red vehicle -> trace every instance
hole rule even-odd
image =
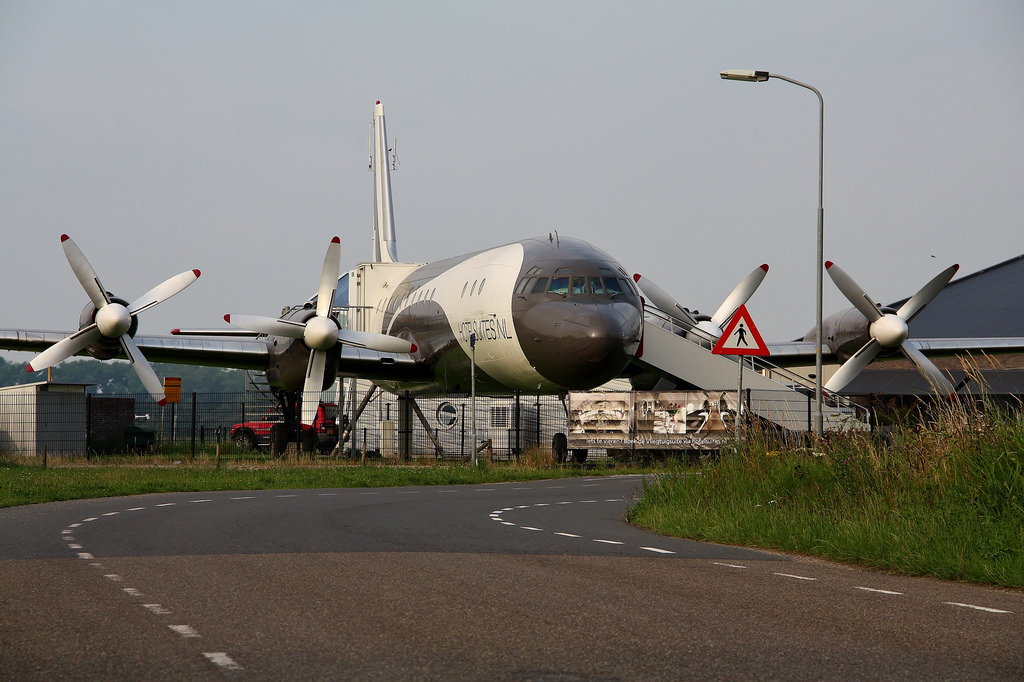
[[[259,421],[248,421],[231,426],[230,438],[240,449],[267,449],[273,441],[272,433],[283,429],[284,421],[280,406],[267,411]],[[304,449],[310,450],[313,444],[323,453],[332,450],[338,441],[338,426],[337,422],[338,408],[337,404],[320,402],[313,425],[303,425],[303,441]]]

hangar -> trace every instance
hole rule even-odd
[[[1024,337],[1024,254],[950,282],[914,320],[912,336],[936,338],[1008,337]],[[932,358],[939,368],[950,373],[954,384],[964,392],[981,393],[981,388],[965,368],[976,365],[985,383],[986,392],[991,396],[1012,397],[1024,396],[1024,354],[1017,353],[1004,355]],[[901,354],[877,359],[844,388],[843,394],[857,398],[926,395],[931,391],[928,383]],[[890,304],[894,309],[903,304],[907,298]]]

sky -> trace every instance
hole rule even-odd
[[[881,303],[908,297],[949,264],[960,263],[962,276],[1024,253],[1024,5],[1017,0],[806,2],[545,1],[501,2],[88,2],[0,0],[0,329],[74,330],[86,298],[60,250],[60,235],[67,232],[84,251],[106,288],[129,301],[174,274],[197,267],[204,274],[192,287],[140,317],[140,335],[223,326],[224,313],[274,314],[314,294],[325,249],[334,235],[341,237],[345,269],[371,256],[372,176],[366,169],[373,102],[382,100],[400,163],[392,178],[399,259],[426,262],[552,232],[588,240],[674,295],[682,304],[711,314],[740,279],[764,262],[771,270],[747,308],[766,342],[799,338],[814,325],[819,105],[814,93],[781,80],[747,83],[721,80],[721,69],[762,69],[813,85],[824,95],[824,252]],[[849,305],[826,276],[824,315]]]

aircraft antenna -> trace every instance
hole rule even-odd
[[[374,124],[372,118],[371,120],[369,129],[368,144],[368,171],[373,173],[373,152],[374,130]]]
[[[398,156],[397,147],[397,136],[393,140],[393,145],[390,151],[392,155],[392,159],[391,168],[393,171],[397,171],[397,167],[400,163]]]

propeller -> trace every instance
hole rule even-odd
[[[161,283],[129,304],[114,298],[101,284],[94,270],[81,250],[68,235],[63,234],[61,238],[62,246],[71,268],[96,309],[92,322],[39,354],[26,367],[27,372],[34,372],[51,366],[105,339],[118,342],[124,355],[132,365],[142,384],[160,405],[164,405],[166,400],[160,380],[132,338],[134,320],[136,316],[175,295],[194,282],[201,274],[198,269],[186,271]]]
[[[304,321],[249,315],[224,315],[225,321],[259,333],[302,340],[310,349],[302,396],[319,393],[323,390],[329,352],[339,343],[388,353],[414,353],[417,349],[416,345],[403,339],[383,334],[343,330],[331,312],[340,273],[341,251],[340,240],[336,235],[328,246],[321,271],[315,315]],[[303,400],[301,420],[303,424],[313,424],[317,414],[318,400]]]
[[[950,266],[926,284],[894,313],[883,311],[859,285],[844,271],[829,260],[825,266],[831,278],[843,294],[868,321],[869,340],[840,367],[823,387],[830,392],[837,392],[841,390],[885,349],[899,348],[906,357],[913,362],[938,393],[950,395],[955,389],[945,375],[909,340],[909,324],[935,297],[948,283],[959,269],[959,265]]]
[[[762,264],[743,279],[726,298],[715,313],[709,318],[702,316],[694,317],[693,313],[679,304],[668,294],[654,283],[638,274],[634,274],[634,279],[643,292],[655,306],[688,328],[688,332],[694,328],[700,330],[703,334],[694,335],[693,340],[707,344],[706,335],[716,340],[722,335],[724,325],[740,306],[748,301],[765,277],[769,269],[768,264]]]

